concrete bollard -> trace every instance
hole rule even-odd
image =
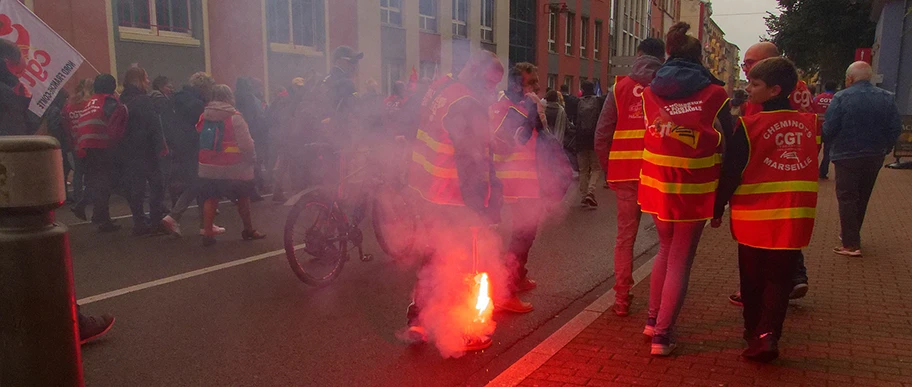
[[[56,140],[47,136],[0,136],[0,386],[84,386],[80,352],[71,258],[66,226],[54,223],[54,210],[63,204],[65,197],[60,146]]]

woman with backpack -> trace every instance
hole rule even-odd
[[[205,199],[203,211],[204,231],[203,246],[211,246],[215,244],[215,233],[212,227],[219,199],[223,197],[229,197],[236,200],[238,212],[242,219],[244,226],[241,236],[243,240],[253,240],[262,239],[267,236],[256,231],[252,225],[251,212],[251,199],[256,193],[254,182],[254,168],[256,164],[256,155],[254,143],[245,120],[234,106],[234,95],[229,86],[221,84],[213,87],[211,102],[208,103],[197,127],[200,137],[199,165],[200,195]]]

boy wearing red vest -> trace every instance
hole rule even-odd
[[[817,198],[817,117],[811,113],[802,113],[792,109],[788,98],[797,82],[797,71],[789,60],[779,57],[763,60],[751,69],[747,89],[751,103],[763,105],[762,112],[743,118],[734,135],[724,162],[712,225],[719,228],[725,205],[730,201],[732,234],[739,244],[738,248],[741,290],[744,309],[745,328],[744,337],[750,346],[741,355],[752,361],[768,362],[778,357],[778,344],[802,249],[809,244],[814,224]]]

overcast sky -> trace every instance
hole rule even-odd
[[[768,10],[775,14],[779,13],[776,0],[712,0],[713,13],[712,17],[725,33],[725,39],[740,47],[742,57],[745,50],[753,44],[758,42],[761,36],[766,36],[767,32],[764,17]]]

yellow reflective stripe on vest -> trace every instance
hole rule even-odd
[[[809,181],[782,181],[780,182],[776,182],[749,184],[743,184],[738,187],[735,192],[736,195],[765,194],[770,193],[799,192],[818,192],[818,183]]]
[[[111,138],[106,134],[98,134],[93,133],[89,134],[85,134],[81,136],[78,137],[77,142],[78,143],[83,141],[84,140],[108,140]]]
[[[643,151],[611,151],[609,154],[609,160],[638,160],[642,159]]]
[[[536,171],[496,171],[496,177],[504,179],[537,179],[538,176]]]
[[[813,219],[816,215],[816,209],[809,207],[795,207],[793,208],[765,209],[766,210],[740,210],[733,208],[731,212],[731,217],[733,220],[756,221],[790,219],[807,218]]]
[[[417,133],[417,139],[420,140],[437,153],[451,155],[455,154],[455,148],[451,145],[442,143],[438,141],[433,138],[426,132],[420,129],[419,129]]]
[[[518,152],[511,154],[507,155],[495,154],[494,157],[494,161],[498,162],[519,161],[524,161],[522,160],[528,161],[535,160],[535,154],[531,152]]]
[[[816,136],[816,143],[817,145],[821,145],[822,143],[822,137],[820,136]]]
[[[240,149],[237,147],[233,146],[231,147],[227,147],[221,152],[226,153],[240,153]]]
[[[458,178],[457,170],[455,169],[445,168],[437,166],[432,163],[423,155],[417,152],[413,152],[412,160],[419,165],[426,171],[432,175],[438,177],[448,179],[454,179]]]
[[[703,194],[715,192],[718,185],[718,181],[706,183],[691,184],[685,183],[667,183],[641,174],[640,179],[640,184],[646,186],[653,188],[663,193],[670,194]]]
[[[677,168],[696,169],[709,168],[721,163],[721,156],[718,154],[714,154],[713,156],[701,158],[690,158],[673,156],[659,155],[652,153],[647,150],[644,150],[642,156],[643,160],[658,166]]]
[[[613,134],[613,139],[642,139],[645,135],[646,130],[642,129],[643,130],[627,130],[615,131],[614,136]]]

